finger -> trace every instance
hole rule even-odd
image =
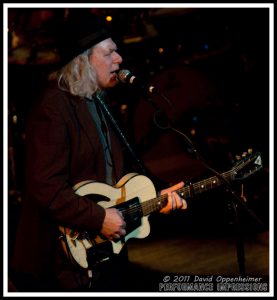
[[[176,204],[176,209],[177,209],[181,208],[183,204],[182,199],[176,192],[174,192],[172,193],[174,198],[173,198]]]
[[[182,199],[182,205],[181,209],[187,209],[187,203],[185,199]]]
[[[171,199],[171,209],[174,210],[177,208],[177,204],[175,200],[175,197],[173,193],[169,193],[168,195],[170,195],[167,197]]]
[[[112,238],[114,240],[120,239],[120,234],[116,233],[115,233]]]
[[[121,237],[126,235],[126,230],[122,228],[121,227],[118,231],[113,234],[113,238],[115,239],[119,239]]]
[[[160,212],[165,214],[169,214],[172,209],[172,201],[171,197],[168,197],[168,202],[160,211]]]
[[[119,210],[118,209],[118,213],[122,219],[124,219],[123,216],[122,212]]]
[[[182,208],[180,209],[185,209],[187,208],[187,204],[186,200],[180,197],[178,193],[174,192],[172,193],[174,196],[174,200],[176,203],[177,208],[176,206],[176,208],[178,209]]]
[[[125,229],[126,227],[126,222],[124,220],[121,226],[122,229]]]
[[[126,230],[124,229],[120,229],[119,231],[114,234],[119,237],[126,235]]]
[[[172,192],[177,190],[183,187],[184,186],[184,182],[180,182],[172,186],[165,190],[168,192]]]

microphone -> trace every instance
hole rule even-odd
[[[157,88],[152,85],[146,85],[137,77],[130,72],[132,71],[122,69],[118,72],[118,76],[119,80],[123,83],[126,83],[134,86],[153,94],[159,95],[160,93]]]

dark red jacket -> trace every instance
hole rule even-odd
[[[63,225],[70,228],[99,232],[105,215],[105,210],[88,198],[76,195],[72,188],[78,182],[90,179],[105,182],[105,168],[102,147],[96,127],[88,110],[85,100],[79,97],[75,97],[52,86],[44,92],[40,100],[36,105],[30,117],[26,131],[26,195],[23,201],[22,214],[19,224],[12,264],[13,269],[33,274],[38,277],[47,274],[55,273],[56,253],[60,251],[60,246],[58,226]],[[121,147],[110,127],[112,149],[118,176],[122,177],[123,161]]]

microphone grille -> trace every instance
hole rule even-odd
[[[118,72],[118,74],[119,80],[124,83],[126,83],[127,77],[130,73],[131,74],[132,73],[128,70],[123,70],[125,69],[121,70]]]

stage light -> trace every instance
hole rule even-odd
[[[193,137],[196,133],[196,131],[193,127],[190,131],[190,133]]]
[[[107,22],[111,22],[112,20],[112,16],[106,16],[106,20]]]

